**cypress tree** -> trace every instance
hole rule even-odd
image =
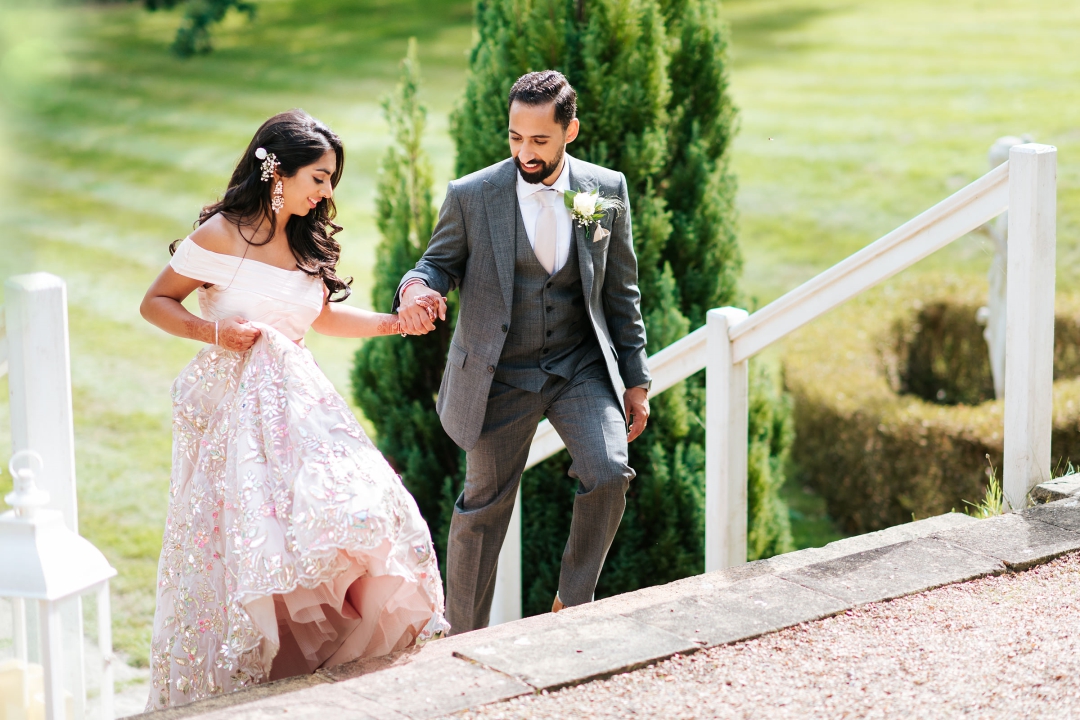
[[[629,184],[643,311],[652,353],[703,324],[707,309],[737,302],[736,281],[741,265],[735,234],[735,180],[729,169],[728,150],[737,117],[727,89],[728,35],[714,2],[695,0],[477,0],[477,33],[464,97],[452,120],[459,176],[506,158],[507,92],[518,76],[548,67],[563,72],[578,92],[582,132],[568,150],[576,157],[622,171]],[[598,597],[684,577],[703,571],[704,384],[701,374],[651,399],[653,414],[648,431],[631,446],[631,463],[639,472],[629,491],[627,511],[599,582]],[[752,560],[792,549],[787,509],[778,495],[791,436],[789,406],[763,368],[754,368],[751,387],[748,555]],[[563,481],[569,463],[565,453],[526,473],[523,479],[523,518],[526,612],[535,613],[548,609],[557,584],[558,566],[572,510],[574,487]]]
[[[356,353],[352,374],[353,397],[376,428],[378,447],[399,474],[428,522],[439,557],[444,557],[454,490],[463,479],[463,454],[444,433],[434,407],[456,314],[456,300],[449,298],[448,323],[437,323],[437,329],[427,335],[404,338],[394,336],[368,339]],[[415,39],[410,39],[399,82],[393,94],[382,103],[393,140],[382,161],[377,186],[376,217],[381,236],[374,274],[373,297],[379,305],[390,301],[402,276],[418,262],[431,235],[436,215],[432,202],[432,169],[421,143],[428,112],[418,100],[420,73]]]

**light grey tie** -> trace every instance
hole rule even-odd
[[[548,190],[542,190],[536,193],[542,206],[538,216],[535,228],[534,247],[534,252],[539,262],[551,276],[554,272],[556,261],[557,229],[557,216],[554,204],[559,195],[556,191]]]

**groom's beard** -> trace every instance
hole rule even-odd
[[[514,157],[514,162],[523,180],[531,184],[537,184],[547,179],[556,172],[564,156],[565,149],[561,148],[552,162],[543,164],[539,170],[529,172],[524,169],[518,157]]]

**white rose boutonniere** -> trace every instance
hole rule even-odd
[[[609,235],[610,231],[600,226],[599,222],[607,211],[614,210],[617,214],[625,208],[620,199],[601,196],[599,190],[583,191],[577,191],[567,190],[564,194],[564,203],[570,211],[574,222],[584,227],[588,227],[591,223],[596,223],[596,227],[593,237],[593,242],[598,242]]]

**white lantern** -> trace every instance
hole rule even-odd
[[[15,693],[15,697],[0,697],[0,702],[9,709],[4,713],[11,717],[13,707],[28,712],[34,701],[31,691],[32,671],[28,661],[26,601],[37,601],[39,610],[45,720],[61,720],[66,717],[63,681],[63,652],[60,601],[94,592],[97,596],[98,639],[102,660],[100,711],[103,720],[112,720],[113,691],[111,623],[108,582],[117,572],[90,542],[66,528],[61,511],[45,509],[49,495],[35,486],[32,460],[37,462],[39,473],[44,464],[39,454],[25,449],[13,456],[9,465],[15,488],[4,500],[14,509],[0,515],[0,597],[11,598],[14,607],[13,625],[16,660],[8,679],[17,678],[16,687],[0,687],[0,693]],[[85,697],[75,695],[73,711],[76,718],[84,717]],[[28,467],[16,468],[24,459]]]

